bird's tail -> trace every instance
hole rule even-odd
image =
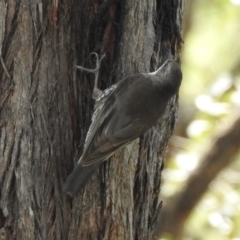
[[[78,163],[78,164],[74,169],[67,179],[63,187],[64,191],[70,195],[73,196],[79,192],[84,186],[91,177],[96,169],[98,167],[99,167],[102,162],[98,163],[87,166],[83,166],[82,163]]]

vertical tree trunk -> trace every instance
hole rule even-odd
[[[1,195],[0,200],[0,228],[5,235],[17,240],[88,239],[151,239],[153,230],[160,207],[159,191],[164,152],[175,123],[177,104],[176,97],[170,101],[164,118],[142,138],[133,142],[102,165],[77,198],[71,199],[62,190],[62,185],[79,157],[90,122],[93,105],[91,94],[93,86],[93,77],[89,74],[79,72],[73,66],[77,64],[90,67],[95,63],[87,60],[90,52],[106,53],[107,56],[103,62],[100,74],[100,84],[102,89],[132,73],[154,71],[170,54],[178,55],[181,43],[180,28],[182,17],[182,0],[141,0],[119,1],[115,0],[97,1],[50,1],[34,0],[0,0],[0,161],[1,165],[0,172]]]

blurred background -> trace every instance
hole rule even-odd
[[[163,212],[159,231],[165,234],[158,235],[158,239],[215,240],[240,240],[240,150],[240,91],[240,0],[186,0],[184,18],[183,33],[182,68],[184,77],[179,96],[179,118],[177,127],[170,143],[165,164],[161,194],[163,202]]]

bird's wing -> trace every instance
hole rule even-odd
[[[114,89],[108,97],[101,102],[97,102],[98,106],[95,110],[93,117],[92,123],[89,129],[86,140],[83,154],[80,160],[84,166],[90,165],[98,161],[102,161],[110,157],[118,148],[123,146],[127,144],[142,134],[142,132],[138,123],[139,119],[132,119],[123,112],[120,112],[118,104],[116,100],[117,96],[117,90]]]

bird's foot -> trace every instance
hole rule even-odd
[[[95,99],[100,95],[101,95],[102,91],[98,88],[98,81],[99,71],[101,63],[101,62],[106,55],[105,54],[105,53],[102,55],[100,59],[99,60],[99,55],[97,53],[93,52],[92,54],[91,52],[91,55],[94,54],[96,58],[96,68],[94,69],[90,69],[80,66],[76,66],[77,69],[78,67],[78,69],[92,73],[95,75],[94,87],[92,95],[92,98]]]

